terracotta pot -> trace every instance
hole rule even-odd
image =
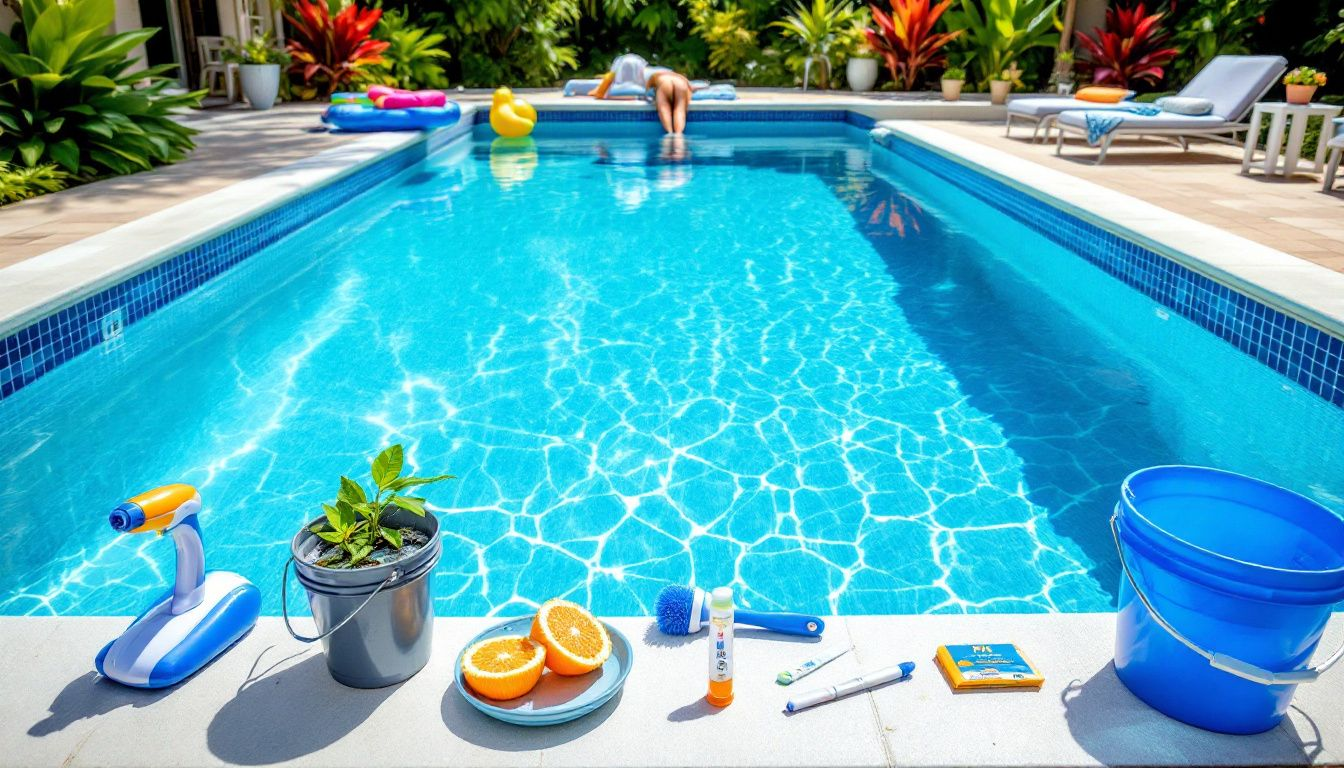
[[[1318,86],[1314,85],[1298,85],[1290,84],[1286,86],[1286,101],[1291,104],[1310,104]]]
[[[995,105],[1001,105],[1005,104],[1012,87],[1012,81],[991,79],[990,83],[991,103]]]
[[[945,101],[955,101],[959,100],[964,83],[964,80],[956,80],[942,79],[941,84],[942,96]]]

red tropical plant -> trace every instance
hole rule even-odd
[[[373,39],[369,36],[382,15],[381,9],[360,7],[352,2],[333,17],[325,0],[295,0],[290,12],[284,15],[293,30],[286,47],[292,58],[289,74],[298,78],[308,97],[319,94],[326,96],[349,85],[366,67],[383,63],[382,52],[389,46],[388,42]]]
[[[1171,35],[1162,28],[1163,12],[1148,13],[1144,2],[1128,7],[1119,5],[1106,9],[1106,29],[1095,28],[1091,36],[1081,32],[1077,33],[1078,43],[1085,49],[1088,58],[1094,67],[1093,78],[1094,83],[1115,85],[1128,88],[1143,81],[1155,86],[1163,78],[1165,65],[1169,64],[1179,52],[1175,47],[1166,47]]]
[[[951,4],[953,0],[944,0],[932,6],[930,0],[890,0],[891,14],[886,13],[876,5],[870,5],[871,15],[878,29],[864,29],[869,47],[882,56],[898,89],[914,89],[927,68],[946,65],[946,58],[942,51],[943,47],[962,34],[964,30],[939,33],[933,31],[938,20]]]

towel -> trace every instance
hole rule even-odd
[[[1124,113],[1130,113],[1145,116],[1155,116],[1161,113],[1161,109],[1153,105],[1141,104],[1133,104],[1105,111],[1087,111],[1084,115],[1087,127],[1089,145],[1095,146],[1099,144],[1102,139],[1116,129],[1124,120]]]

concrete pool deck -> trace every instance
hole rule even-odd
[[[321,652],[288,638],[279,618],[264,618],[253,632],[208,668],[174,688],[156,692],[124,688],[94,675],[91,658],[130,621],[117,618],[0,618],[0,656],[6,659],[6,694],[0,702],[0,766],[206,766],[229,765],[358,766],[863,766],[1324,765],[1344,763],[1344,670],[1331,670],[1315,684],[1301,686],[1283,724],[1256,737],[1219,735],[1181,724],[1149,708],[1125,689],[1110,667],[1114,614],[836,617],[828,620],[824,646],[852,644],[854,651],[787,689],[773,683],[774,675],[813,654],[818,643],[738,630],[734,704],[720,711],[705,703],[705,639],[664,637],[647,617],[611,620],[635,645],[633,670],[621,695],[584,719],[560,726],[532,730],[499,723],[471,708],[454,688],[452,673],[458,652],[471,637],[499,620],[441,618],[435,623],[435,651],[427,668],[403,684],[380,690],[349,690],[330,680]],[[1048,678],[1042,690],[953,695],[930,661],[938,643],[1016,642]],[[792,715],[781,712],[789,694],[904,660],[919,664],[912,678]],[[1344,639],[1344,619],[1336,616],[1327,630],[1318,658]]]

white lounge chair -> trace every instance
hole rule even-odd
[[[1341,161],[1344,156],[1344,118],[1336,119],[1337,133],[1327,145],[1330,151],[1329,157],[1324,175],[1323,191],[1328,193],[1332,190]]]
[[[1035,142],[1040,137],[1043,141],[1049,138],[1052,125],[1059,114],[1065,111],[1082,109],[1103,110],[1123,109],[1133,104],[1131,100],[1113,104],[1087,101],[1065,96],[1053,97],[1029,97],[1008,101],[1005,128],[1005,136],[1010,136],[1014,122],[1026,122],[1031,124],[1033,129],[1031,140]]]
[[[1184,149],[1188,148],[1187,138],[1196,136],[1230,141],[1233,134],[1247,130],[1251,126],[1245,121],[1254,104],[1277,83],[1288,62],[1280,56],[1218,56],[1212,61],[1181,91],[1180,95],[1206,99],[1212,102],[1213,108],[1209,115],[1195,116],[1165,112],[1151,116],[1125,112],[1120,115],[1121,122],[1100,141],[1097,165],[1102,163],[1111,144],[1119,136],[1146,136],[1169,137]],[[1088,131],[1086,114],[1089,109],[1063,111],[1056,117],[1057,141],[1056,154],[1061,154],[1065,132],[1087,136]]]

